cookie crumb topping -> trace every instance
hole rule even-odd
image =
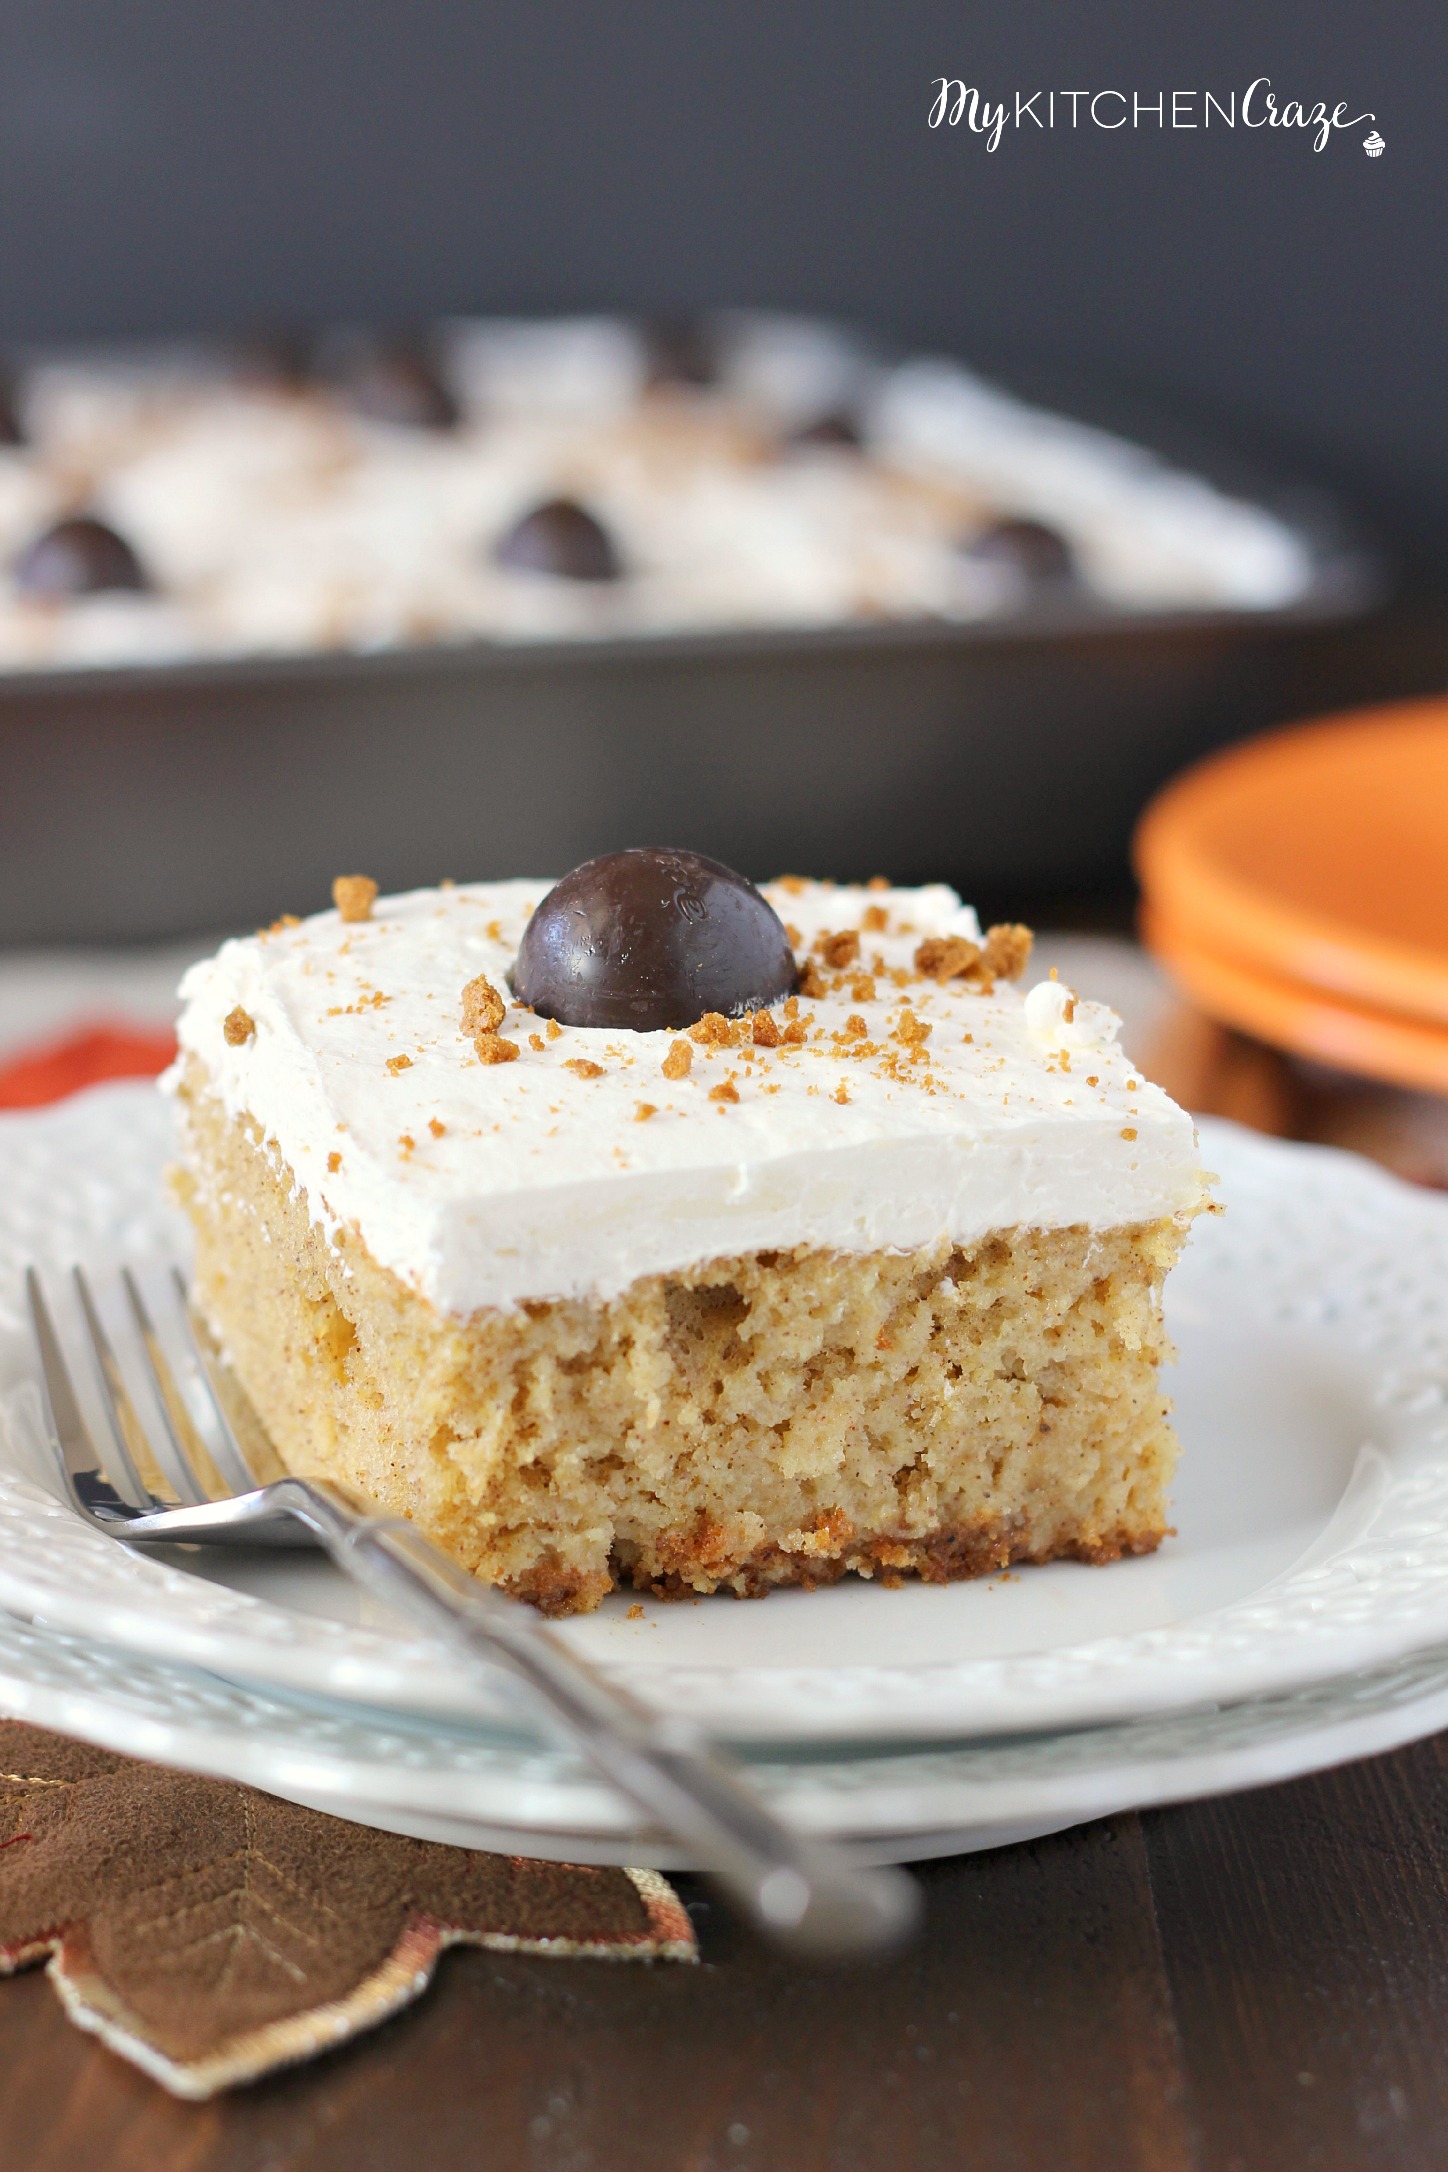
[[[984,955],[987,966],[998,978],[1013,981],[1020,979],[1029,961],[1034,941],[1033,930],[1022,924],[1004,923],[993,925],[987,930]]]
[[[518,1059],[520,1052],[518,1044],[494,1033],[480,1032],[474,1037],[474,1044],[479,1060],[485,1065],[494,1065],[512,1062]]]
[[[485,976],[479,975],[465,985],[462,994],[462,1022],[464,1032],[471,1038],[496,1031],[505,1016],[506,1004],[496,988]]]
[[[860,954],[860,939],[858,930],[849,929],[835,933],[825,930],[816,940],[815,948],[828,966],[837,971],[857,962]]]
[[[943,985],[951,979],[971,977],[982,963],[982,951],[980,946],[962,937],[950,936],[925,938],[916,949],[912,960],[918,973]]]
[[[368,876],[354,874],[338,876],[332,884],[332,899],[343,922],[362,922],[370,919],[373,905],[378,894],[378,884]]]

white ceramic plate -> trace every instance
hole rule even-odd
[[[0,1710],[128,1753],[245,1782],[360,1822],[457,1844],[573,1860],[689,1867],[671,1843],[636,1825],[628,1808],[562,1751],[468,1734],[437,1722],[405,1725],[358,1707],[292,1700],[0,1617]],[[795,1751],[755,1755],[750,1764],[757,1781],[792,1822],[848,1840],[871,1860],[909,1860],[1007,1844],[1106,1814],[1272,1782],[1399,1746],[1448,1725],[1448,1646],[1370,1672],[1228,1709],[1163,1715],[1094,1729],[861,1753]]]
[[[1386,1662],[1448,1637],[1448,1200],[1409,1188],[1356,1158],[1204,1125],[1202,1141],[1228,1213],[1201,1221],[1171,1288],[1170,1318],[1183,1358],[1173,1383],[1185,1453],[1173,1502],[1178,1534],[1154,1557],[1097,1570],[1068,1563],[976,1583],[892,1590],[853,1581],[823,1592],[645,1607],[637,1619],[621,1597],[563,1632],[660,1703],[682,1708],[742,1740],[845,1741],[1040,1730],[1273,1693]],[[319,1559],[206,1555],[185,1569],[132,1552],[84,1526],[56,1496],[40,1440],[32,1353],[19,1321],[21,1266],[163,1255],[183,1241],[160,1198],[170,1114],[147,1087],[109,1087],[37,1115],[0,1118],[0,1606],[132,1650],[291,1690],[418,1712],[497,1717],[497,1694],[369,1607]]]

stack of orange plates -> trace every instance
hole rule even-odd
[[[1144,896],[1143,931],[1148,943],[1206,1014],[1281,1048],[1344,1070],[1429,1091],[1448,1092],[1448,701],[1434,700],[1361,711],[1270,735],[1215,757],[1175,780],[1149,808],[1137,832],[1136,859]]]

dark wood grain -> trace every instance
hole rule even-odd
[[[1033,1844],[924,1868],[929,1927],[915,1950],[885,1967],[842,1973],[801,1969],[759,1949],[690,1886],[706,1958],[698,1970],[454,1955],[423,2005],[331,2059],[209,2107],[181,2107],[68,2025],[39,1977],[0,1986],[0,2169],[11,2172],[609,2172],[1165,2172],[1349,2172],[1448,2165],[1448,1753],[1440,1743],[1263,1794],[1101,1823]]]
[[[1255,1795],[1205,1803],[1146,1820],[1146,1845],[1168,1977],[1207,2167],[1217,2172],[1312,2168],[1312,2172],[1405,2172],[1448,2166],[1448,1736],[1400,1754]]]

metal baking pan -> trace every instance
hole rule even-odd
[[[1128,616],[1067,596],[990,624],[886,623],[831,629],[267,658],[0,678],[0,943],[137,940],[254,924],[325,903],[333,874],[360,868],[390,889],[452,878],[557,873],[592,853],[642,841],[687,843],[760,877],[790,869],[845,878],[945,879],[1001,904],[1124,880],[1130,826],[1150,792],[1192,756],[1279,716],[1287,661],[1304,632],[1362,615],[1383,592],[1379,567],[1338,518],[1318,507],[1293,521],[1314,547],[1312,586],[1288,610]]]

